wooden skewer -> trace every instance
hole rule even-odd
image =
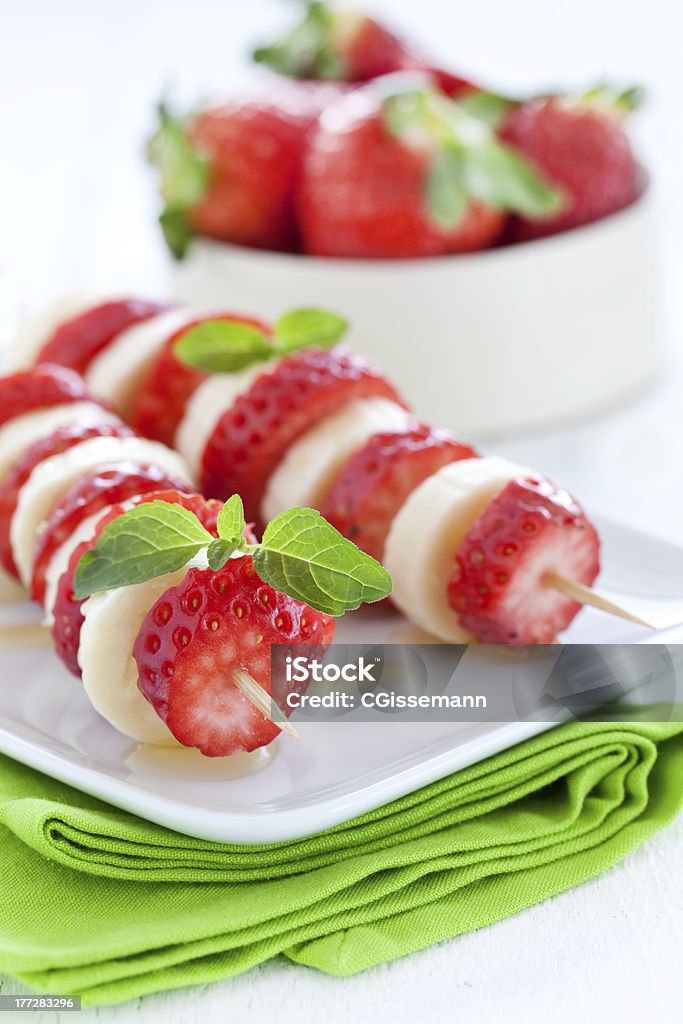
[[[656,627],[595,592],[588,586],[569,579],[554,571],[549,571],[545,575],[543,580],[544,584],[558,591],[567,597],[584,605],[588,605],[625,620],[642,626],[649,629],[656,629]]]
[[[0,647],[5,647],[46,645],[52,641],[50,630],[38,623],[27,622],[0,627]]]
[[[268,720],[272,721],[285,733],[293,739],[300,740],[300,736],[292,724],[285,717],[275,720],[272,715],[273,700],[267,692],[249,673],[242,669],[237,669],[233,675],[232,680],[237,687],[244,695]]]

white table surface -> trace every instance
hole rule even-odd
[[[249,41],[268,35],[287,15],[288,3],[265,0],[59,0],[0,1],[0,317],[17,294],[26,305],[81,285],[107,285],[163,295],[168,264],[153,224],[156,197],[141,154],[153,103],[165,89],[185,102],[226,89],[244,69],[242,56]],[[119,1007],[86,1012],[79,1019],[124,1022],[260,1021],[276,1014],[283,1024],[324,1016],[327,1022],[369,1019],[392,1022],[447,1019],[514,1024],[531,1019],[627,1021],[675,1018],[683,931],[683,819],[604,876],[497,925],[350,979],[331,979],[284,961],[269,964],[231,982],[150,997]],[[635,403],[579,426],[487,442],[489,447],[550,472],[583,499],[590,508],[677,541],[683,519],[683,271],[680,238],[683,233],[681,96],[683,92],[683,12],[677,0],[576,0],[570,5],[549,4],[546,0],[487,0],[460,4],[447,0],[379,0],[371,5],[414,33],[438,55],[506,90],[530,91],[557,83],[583,84],[604,77],[645,82],[652,97],[635,128],[660,192],[668,276],[671,286],[670,357],[659,385]],[[0,992],[16,992],[20,987],[5,978]],[[36,1014],[32,1020],[56,1020],[55,1014]]]

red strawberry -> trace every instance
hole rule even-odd
[[[571,102],[555,97],[521,104],[508,115],[501,129],[502,138],[524,155],[549,182],[560,188],[565,200],[560,214],[538,219],[517,216],[511,221],[505,237],[513,242],[549,235],[602,218],[630,204],[642,193],[643,176],[623,127],[623,118],[614,110],[601,103]]]
[[[470,94],[475,92],[479,92],[479,87],[474,84],[469,80],[464,78],[459,75],[440,68],[432,67],[426,69],[431,75],[437,88],[447,96],[451,98],[459,98],[466,93]]]
[[[129,299],[102,303],[61,324],[41,348],[36,359],[37,363],[50,362],[70,367],[82,375],[94,357],[112,342],[121,332],[158,314],[169,307],[158,303],[135,299]]]
[[[102,436],[113,437],[131,436],[134,432],[125,425],[101,424],[83,425],[75,423],[62,427],[31,445],[15,465],[5,480],[0,485],[0,562],[11,575],[18,576],[12,553],[10,538],[11,523],[15,512],[20,491],[37,465],[43,461],[91,438]]]
[[[412,491],[446,464],[463,459],[477,457],[475,450],[445,431],[419,423],[414,428],[399,432],[379,433],[370,438],[366,445],[349,459],[337,476],[326,498],[321,514],[346,537],[377,560],[382,562],[385,540],[393,519]]]
[[[46,572],[55,553],[85,519],[112,505],[116,505],[152,491],[171,490],[184,492],[185,486],[182,481],[174,480],[159,466],[128,462],[105,467],[84,477],[70,489],[53,511],[38,541],[34,559],[31,597],[42,604],[45,598]]]
[[[143,436],[157,440],[173,447],[176,432],[188,402],[195,390],[206,377],[205,373],[188,365],[175,356],[174,349],[181,337],[191,328],[207,320],[223,320],[242,323],[255,327],[269,335],[271,329],[261,321],[237,313],[227,312],[198,317],[178,331],[168,339],[156,360],[144,387],[136,397],[131,417],[131,423]]]
[[[303,246],[307,253],[320,256],[368,258],[408,258],[477,250],[489,246],[500,235],[505,219],[503,212],[478,200],[465,198],[461,211],[447,227],[440,224],[430,198],[430,179],[440,156],[440,142],[431,136],[428,129],[398,134],[390,129],[385,101],[372,85],[342,98],[324,113],[316,130],[312,134],[299,189],[298,206]]]
[[[208,495],[224,498],[234,493],[241,494],[248,519],[258,520],[260,499],[268,479],[287,449],[299,436],[352,399],[379,396],[404,404],[394,389],[371,363],[340,345],[328,350],[305,349],[283,359],[270,371],[260,375],[221,417],[205,448],[202,464],[202,491]]]
[[[97,524],[94,536],[89,541],[83,542],[72,553],[67,569],[60,578],[54,606],[52,610],[54,618],[52,633],[56,652],[67,668],[78,677],[82,675],[78,660],[80,634],[84,619],[82,612],[83,601],[75,599],[73,587],[73,578],[79,562],[84,553],[94,547],[105,526],[124,512],[124,506],[118,505],[105,512]],[[195,513],[208,531],[217,536],[216,523],[220,503],[205,500],[201,495],[181,493],[175,490],[148,492],[140,496],[136,504],[159,500],[179,504]]]
[[[401,39],[378,21],[361,13],[333,10],[325,3],[311,2],[302,21],[280,40],[254,51],[254,59],[281,73],[302,79],[335,80],[349,82],[364,82],[379,76],[406,69],[424,67],[424,63],[412,53]]]
[[[150,155],[161,171],[163,196],[166,204],[161,220],[169,247],[176,256],[182,256],[193,232],[233,243],[260,248],[281,250],[296,249],[298,241],[294,205],[295,187],[299,177],[307,133],[328,103],[339,95],[339,87],[329,84],[282,81],[276,90],[264,89],[228,101],[223,106],[198,113],[185,127],[162,109],[160,130],[151,142]]]
[[[264,584],[253,569],[251,556],[230,559],[221,571],[191,569],[181,584],[166,591],[147,615],[133,649],[139,672],[139,688],[177,739],[184,745],[197,747],[205,756],[225,756],[242,751],[251,751],[272,741],[279,733],[278,727],[255,708],[231,680],[236,669],[246,670],[265,691],[271,692],[271,644],[327,644],[333,639],[334,620]]]
[[[450,605],[459,615],[461,624],[484,643],[551,643],[571,622],[582,606],[543,583],[546,573],[554,571],[576,582],[591,585],[599,573],[599,537],[580,507],[568,493],[547,480],[528,479],[511,481],[475,521],[456,555],[457,568],[449,583],[448,594]]]
[[[22,370],[0,378],[0,426],[14,418],[26,413],[51,406],[83,401],[97,401],[91,394],[82,378],[76,372],[61,366],[44,364],[27,370]]]

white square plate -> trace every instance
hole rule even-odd
[[[86,792],[150,820],[192,836],[233,843],[267,843],[299,838],[342,822],[517,743],[551,726],[547,723],[505,723],[501,724],[297,722],[301,743],[282,737],[267,752],[218,760],[206,759],[193,750],[170,753],[137,747],[95,714],[78,682],[69,675],[44,641],[35,646],[4,647],[0,652],[0,751]],[[601,522],[604,563],[599,590],[665,631],[683,622],[683,549],[610,522]],[[348,616],[339,624],[337,639],[348,642],[426,642],[398,614],[370,609]],[[651,642],[654,634],[591,610],[581,612],[564,639],[582,643]],[[0,626],[36,618],[35,610],[24,603],[0,607]],[[662,642],[683,642],[683,630],[666,635]]]

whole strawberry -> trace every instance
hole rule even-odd
[[[304,17],[282,39],[253,51],[254,61],[267,65],[279,73],[301,79],[334,80],[350,83],[363,83],[384,75],[406,70],[431,70],[445,92],[450,95],[469,87],[469,83],[452,73],[433,68],[403,40],[379,21],[361,12],[349,10],[335,10],[327,4],[315,1],[308,4]]]
[[[419,257],[476,250],[489,246],[500,236],[508,210],[538,214],[556,211],[559,198],[528,165],[497,139],[491,126],[433,89],[410,91],[387,96],[378,85],[371,84],[340,99],[325,111],[311,137],[300,183],[298,209],[304,250],[312,255],[365,258]]]
[[[560,190],[564,201],[560,212],[544,218],[517,216],[510,221],[506,237],[513,242],[546,236],[600,219],[627,206],[637,198],[643,188],[643,176],[624,128],[624,116],[636,95],[632,90],[610,102],[599,90],[581,99],[569,100],[558,97],[536,99],[519,105],[508,114],[501,127],[501,137],[529,160],[540,173]]]
[[[306,135],[325,106],[338,97],[341,88],[327,83],[282,82],[276,90],[257,90],[201,112],[184,122],[174,119],[163,105],[160,109],[160,127],[150,143],[149,156],[161,172],[161,192],[165,207],[159,219],[167,242],[174,256],[182,257],[192,236],[196,233],[246,246],[279,250],[296,249],[297,237],[294,209],[294,193],[301,165]]]

